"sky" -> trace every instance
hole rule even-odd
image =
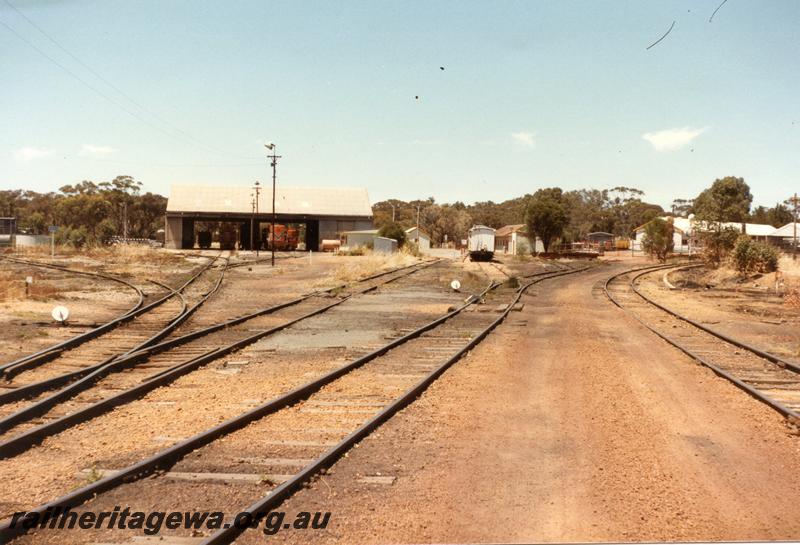
[[[272,179],[263,143],[275,142],[279,154],[278,183],[295,186],[367,186],[372,201],[434,197],[437,202],[503,200],[557,185],[563,189],[633,187],[646,191],[645,199],[667,207],[674,198],[692,198],[720,176],[742,176],[753,190],[755,204],[771,206],[800,190],[800,2],[740,0],[633,1],[412,2],[362,1],[316,2],[136,0],[0,0],[0,188],[48,191],[83,180],[104,181],[125,173],[142,182],[144,190],[168,195],[171,183],[248,185]]]

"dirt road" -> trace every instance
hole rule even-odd
[[[780,416],[681,354],[609,303],[596,284],[622,266],[617,264],[575,277],[566,277],[541,284],[510,319],[473,353],[450,370],[418,400],[358,446],[326,475],[282,505],[284,511],[332,511],[329,527],[323,531],[283,531],[270,541],[358,543],[555,541],[752,540],[800,539],[800,437],[792,435]],[[237,543],[263,543],[263,534],[250,530]],[[396,477],[392,485],[364,481],[363,476]]]

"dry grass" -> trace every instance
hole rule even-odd
[[[116,245],[103,247],[76,249],[70,246],[56,246],[56,261],[50,261],[50,248],[44,246],[19,248],[15,255],[23,259],[28,258],[46,262],[56,262],[61,265],[84,270],[102,270],[108,273],[124,276],[150,276],[164,271],[179,272],[197,264],[186,259],[186,255],[181,253],[143,245]]]
[[[792,288],[787,293],[784,298],[784,304],[789,307],[795,309],[800,309],[800,289]]]
[[[148,246],[131,244],[133,245],[118,245],[78,249],[67,245],[57,245],[55,251],[56,257],[77,258],[85,258],[107,262],[113,262],[122,264],[131,263],[166,264],[173,264],[183,260],[183,255]],[[50,246],[32,246],[30,247],[17,247],[15,254],[21,257],[49,257],[51,253]]]
[[[314,287],[321,287],[333,284],[354,282],[386,270],[411,265],[419,260],[413,256],[403,252],[391,254],[384,254],[370,252],[362,256],[342,256],[343,263],[335,267],[332,271],[315,282]]]
[[[785,277],[792,277],[800,280],[800,258],[797,260],[792,259],[792,257],[788,255],[782,255],[779,261],[779,270],[783,273]]]
[[[9,273],[0,273],[0,302],[28,300],[41,301],[48,301],[54,298],[59,292],[57,288],[47,283],[35,282],[27,287],[27,297],[26,294],[26,283],[24,279],[17,274]]]

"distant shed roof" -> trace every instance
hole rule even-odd
[[[788,223],[769,234],[769,236],[778,237],[794,237],[794,223]],[[800,222],[797,225],[797,232],[800,236]]]
[[[496,237],[502,237],[507,236],[515,232],[526,231],[526,224],[511,224],[513,225],[508,225],[501,227],[496,230]]]
[[[343,231],[339,234],[346,235],[351,235],[355,234],[356,235],[360,234],[369,235],[377,235],[379,231],[378,229],[373,229],[371,230],[353,230]]]
[[[417,230],[417,226],[414,226],[404,230],[409,235],[413,233]],[[426,231],[420,228],[419,230],[420,234],[420,237],[423,237],[430,238]]]
[[[366,188],[338,187],[292,187],[277,185],[275,207],[277,213],[295,215],[344,216],[372,217],[373,213]],[[167,205],[167,212],[233,213],[242,214],[252,214],[252,187],[246,186],[172,185]],[[272,210],[271,188],[264,187],[259,200],[260,212],[265,213]]]
[[[752,236],[769,236],[773,234],[776,229],[771,225],[764,224],[760,224],[746,223],[745,226],[746,234]],[[736,227],[741,231],[741,224],[735,224],[731,223],[730,225]]]

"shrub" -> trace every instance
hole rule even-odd
[[[363,245],[357,245],[359,246],[350,247],[338,251],[336,255],[343,256],[362,256],[366,255],[372,251]]]
[[[417,244],[417,243],[411,240],[407,240],[403,247],[400,249],[403,253],[411,256],[419,258],[424,257]]]
[[[77,228],[73,228],[69,231],[68,238],[68,244],[77,249],[77,248],[81,248],[86,245],[89,237],[87,229],[82,226]]]
[[[741,235],[736,242],[731,257],[734,266],[739,273],[745,276],[756,273],[767,273],[776,271],[778,268],[778,262],[779,256],[777,251],[774,247],[762,242],[755,241],[745,235]]]
[[[674,247],[674,238],[673,240],[674,226],[672,220],[666,221],[660,218],[655,218],[645,225],[645,231],[642,243],[644,251],[652,257],[657,259],[661,262],[665,262],[668,256],[672,251]]]
[[[731,227],[725,227],[725,228],[701,232],[700,237],[704,246],[704,256],[707,262],[717,268],[733,249],[739,236],[739,231]]]
[[[381,226],[378,232],[378,236],[395,239],[398,243],[398,248],[402,247],[406,240],[406,232],[399,224],[391,222]]]
[[[115,223],[111,219],[107,218],[101,221],[97,226],[96,231],[96,236],[99,242],[103,244],[109,244],[117,232]]]

